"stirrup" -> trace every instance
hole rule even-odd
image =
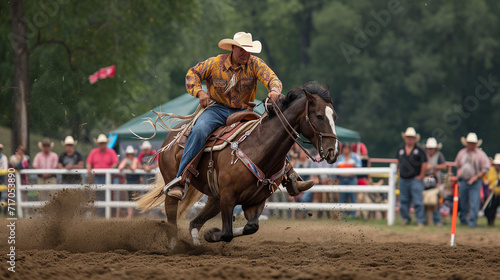
[[[183,194],[180,200],[183,200],[185,197],[187,193],[187,189],[189,185],[189,180],[190,179],[186,178],[184,186],[181,185],[182,176],[178,176],[180,177],[177,177],[168,183],[163,189],[163,195],[164,193],[167,197],[168,195],[168,191],[172,188],[176,186],[182,187],[184,188],[183,193]]]

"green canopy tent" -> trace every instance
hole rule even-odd
[[[110,145],[114,145],[118,144],[120,153],[123,153],[127,145],[132,145],[136,149],[140,146],[141,141],[135,137],[131,131],[145,138],[152,136],[154,132],[153,127],[148,123],[143,122],[148,118],[155,120],[156,116],[153,112],[148,112],[129,121],[111,132],[110,139],[114,142]],[[198,99],[186,93],[152,110],[156,112],[166,112],[181,115],[185,115],[192,114],[196,109],[199,104]],[[360,136],[358,132],[337,126],[336,127],[336,131],[340,141],[343,142],[360,142]],[[157,134],[154,139],[150,140],[152,145],[155,150],[160,148],[168,132],[158,126],[157,127]],[[264,112],[264,107],[262,104],[254,109],[255,111],[261,114]],[[174,122],[166,123],[172,125],[177,124]],[[254,101],[259,104],[259,99]]]

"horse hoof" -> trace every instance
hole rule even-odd
[[[227,242],[231,242],[233,238],[233,234],[226,234],[228,235],[223,235],[220,237],[221,241]]]
[[[208,242],[217,242],[221,240],[217,238],[217,233],[220,233],[221,231],[221,230],[217,228],[213,228],[205,232],[204,237],[204,239]]]

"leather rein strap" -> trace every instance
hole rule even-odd
[[[299,134],[290,124],[287,120],[283,113],[279,108],[275,101],[271,97],[270,99],[274,110],[278,118],[289,135],[294,141],[306,154],[311,160],[315,162],[319,162],[323,161],[327,157],[322,153],[324,153],[323,142],[323,137],[337,138],[336,134],[330,133],[324,133],[320,132],[314,124],[310,120],[308,114],[309,102],[310,101],[306,100],[306,106],[305,117],[306,121],[309,125],[315,134],[318,135],[318,144],[317,146],[319,150],[320,160],[316,160],[304,146],[300,143],[298,139],[304,143],[309,144],[314,144],[309,141],[305,141],[301,139]],[[304,89],[303,89],[306,94],[310,94]]]

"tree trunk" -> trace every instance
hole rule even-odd
[[[13,154],[19,145],[23,145],[26,149],[26,153],[29,154],[29,124],[28,117],[29,95],[28,69],[29,65],[29,53],[27,45],[27,27],[24,18],[24,8],[22,0],[18,0],[14,1],[10,1],[12,20],[12,45],[14,49],[14,82],[13,109],[12,136],[12,152]]]

